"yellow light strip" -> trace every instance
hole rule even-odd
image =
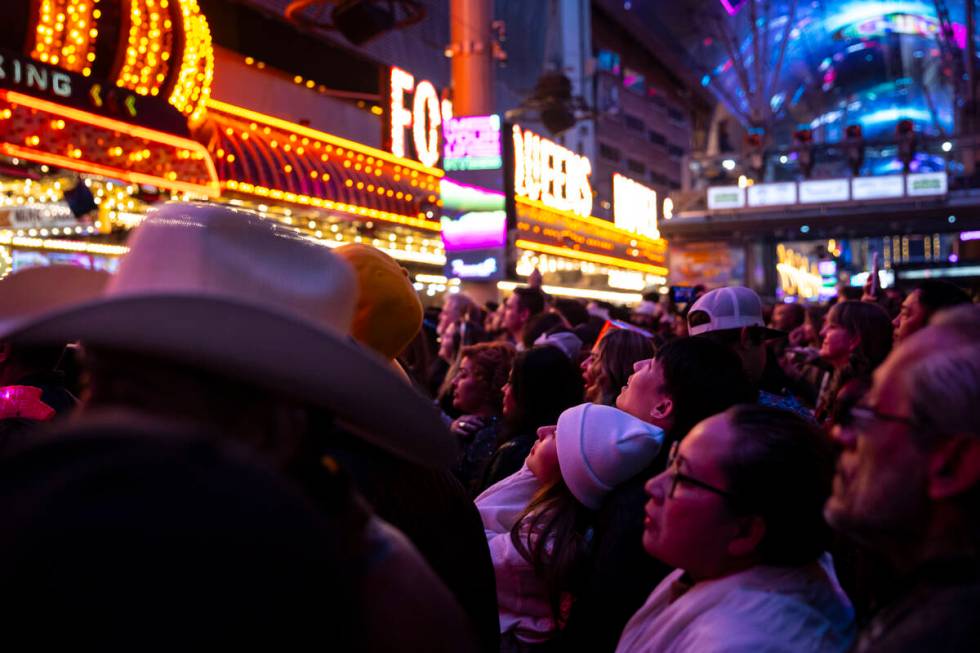
[[[337,136],[278,118],[257,112],[211,98],[206,103],[208,108],[247,120],[256,122],[304,136],[381,159],[390,163],[419,171],[437,178],[443,178],[444,172],[440,169],[428,167],[408,159],[397,157],[387,152]]]
[[[638,304],[644,299],[640,293],[627,293],[577,288],[543,285],[542,290],[546,293],[552,295],[599,300],[627,304]],[[505,281],[497,282],[497,289],[509,292],[518,287],[524,287],[528,285]]]
[[[637,270],[659,275],[667,275],[669,271],[666,267],[642,263],[635,261],[581,251],[563,247],[557,247],[525,240],[517,240],[515,244],[518,248],[552,255],[578,259],[590,262],[606,264],[615,267]]]
[[[179,0],[180,17],[183,27],[183,58],[181,62],[177,79],[172,90],[169,102],[188,117],[189,122],[193,127],[202,121],[207,110],[207,102],[210,96],[214,73],[214,60],[212,40],[209,26],[205,17],[200,11],[197,0]]]
[[[376,219],[437,232],[441,231],[441,223],[370,208],[358,206],[290,192],[254,185],[249,183],[230,180],[221,184],[228,190],[261,197],[342,212],[369,219]]]
[[[516,196],[515,201],[541,210],[560,215],[571,220],[583,222],[619,234],[632,240],[641,241],[657,247],[666,248],[666,243],[662,239],[654,240],[638,234],[617,227],[611,222],[591,216],[587,217],[581,216],[569,211],[559,211],[539,201],[532,200],[521,196]]]
[[[129,27],[125,57],[117,81],[118,85],[131,90],[141,95],[157,96],[166,79],[169,68],[169,61],[174,40],[168,0],[129,0]]]
[[[32,58],[87,76],[91,75],[91,64],[95,59],[95,41],[98,35],[97,22],[101,15],[101,11],[95,7],[100,0],[42,0],[37,3],[39,12],[36,19],[35,34],[35,44],[31,54]]]
[[[394,259],[399,260],[420,263],[439,266],[444,266],[446,262],[445,256],[440,254],[429,254],[419,253],[371,245],[373,247],[389,255]],[[340,241],[324,238],[317,238],[313,236],[307,235],[307,238],[311,241],[332,249],[346,245],[351,244],[351,241]]]
[[[218,197],[220,193],[215,187],[177,181],[82,161],[67,157],[6,144],[1,144],[0,150],[8,156],[21,158],[41,163],[63,168],[135,183],[153,186],[195,194],[199,194],[212,198]]]
[[[6,144],[1,147],[10,155],[80,171],[98,174],[164,188],[202,194],[213,198],[220,194],[215,166],[205,146],[192,140],[137,126],[11,91],[0,90],[0,98],[12,103],[68,118],[99,127],[196,153],[206,166],[211,181],[205,185],[176,181],[75,160],[71,158]]]
[[[57,113],[62,117],[69,118],[129,135],[189,150],[201,154],[214,178],[217,179],[217,173],[209,154],[204,145],[193,140],[119,121],[59,104],[11,91],[0,91],[0,99],[5,99],[9,102],[52,113]]]
[[[14,236],[8,231],[0,232],[0,245],[4,245],[34,249],[40,249],[54,251],[94,254],[112,256],[122,256],[128,252],[129,248],[125,246],[96,243],[27,237]]]

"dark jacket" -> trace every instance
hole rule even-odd
[[[496,449],[502,423],[500,419],[496,417],[482,418],[483,427],[471,435],[459,438],[460,451],[456,462],[452,469],[453,473],[467,491],[475,497],[480,483],[485,466]]]
[[[469,618],[481,651],[499,652],[499,625],[494,572],[480,516],[469,494],[450,471],[425,468],[398,458],[349,435],[337,433],[324,446],[352,476],[356,487],[372,506],[377,515],[402,531],[449,589]]]
[[[614,650],[627,622],[644,603],[654,588],[673,569],[646,553],[642,545],[644,508],[647,498],[644,488],[646,482],[666,468],[671,442],[666,441],[654,461],[642,472],[612,491],[605,499],[596,515],[594,531],[591,569],[582,592],[575,600],[566,626],[561,634],[562,650],[600,653]]]
[[[515,473],[521,469],[534,444],[538,439],[535,433],[514,436],[499,446],[495,452],[489,458],[483,472],[480,484],[475,493],[478,494],[492,485]]]
[[[980,560],[968,558],[931,560],[907,578],[894,599],[874,615],[870,622],[861,632],[856,649],[858,653],[873,652],[888,653],[929,651],[936,653],[980,650],[980,620],[977,615],[980,604]]]

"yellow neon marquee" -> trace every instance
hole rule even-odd
[[[247,120],[263,124],[327,143],[360,153],[439,178],[444,177],[444,172],[440,169],[429,167],[408,159],[397,157],[392,154],[366,145],[295,123],[217,100],[212,98],[207,101],[207,106],[212,109]]]
[[[669,272],[666,267],[643,263],[635,261],[581,251],[563,247],[557,247],[525,240],[517,240],[515,244],[518,248],[541,253],[571,258],[618,267],[646,272],[659,275],[665,275]]]

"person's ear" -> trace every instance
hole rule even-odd
[[[734,557],[746,557],[756,552],[766,533],[765,520],[760,516],[738,517],[736,533],[727,546],[728,553]]]
[[[938,445],[930,454],[928,472],[928,491],[930,499],[935,500],[951,499],[963,494],[980,485],[980,438],[967,434],[952,436]]]
[[[747,350],[752,348],[756,343],[752,336],[751,329],[750,327],[742,327],[740,331],[739,345],[742,350]]]
[[[669,418],[673,412],[673,403],[671,398],[664,398],[651,409],[651,416],[661,420]]]

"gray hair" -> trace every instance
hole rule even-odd
[[[980,438],[980,343],[964,337],[971,332],[976,333],[975,328],[963,330],[949,326],[928,329],[934,334],[942,337],[942,343],[923,352],[918,356],[909,360],[903,371],[905,387],[909,399],[912,416],[916,421],[926,427],[923,433],[927,447],[940,438],[957,434],[969,434]]]

